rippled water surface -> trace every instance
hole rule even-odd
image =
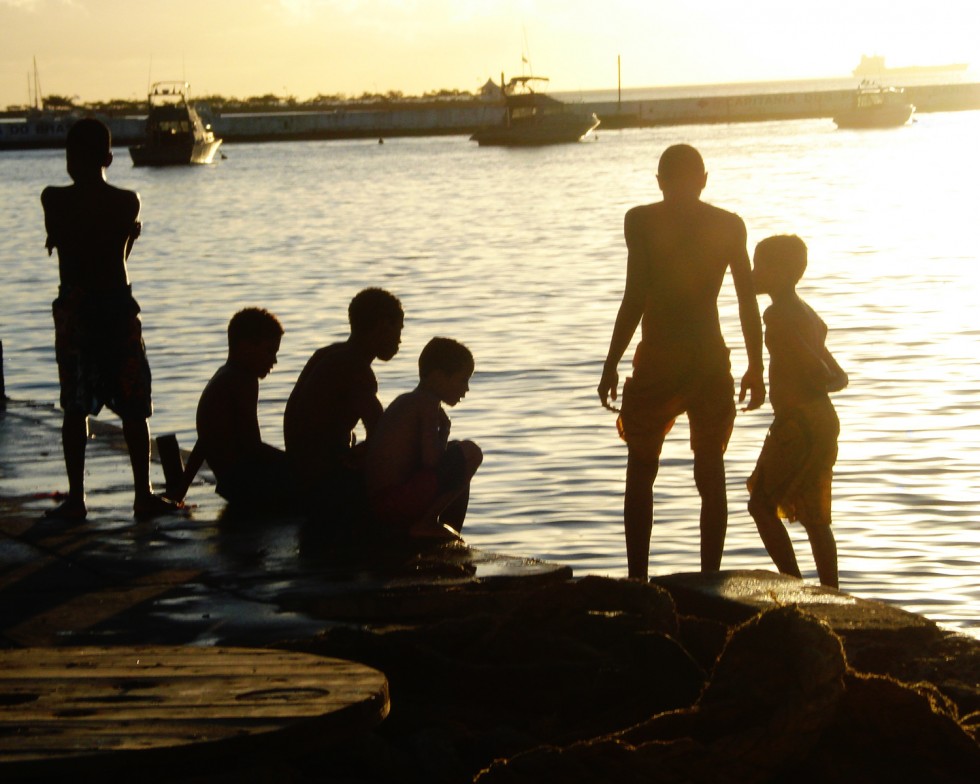
[[[710,172],[704,198],[743,215],[751,246],[770,233],[798,232],[810,246],[810,266],[799,290],[830,326],[829,346],[850,375],[851,387],[835,396],[842,427],[833,499],[843,588],[860,596],[885,599],[980,637],[980,362],[978,199],[980,112],[923,115],[906,128],[844,133],[825,120],[600,132],[595,142],[524,151],[479,148],[464,137],[233,145],[214,167],[162,170],[132,169],[125,150],[117,149],[109,180],[142,194],[144,231],[129,261],[154,377],[154,433],[174,432],[190,447],[197,396],[224,356],[226,320],[243,305],[260,305],[277,312],[287,329],[277,367],[261,387],[260,418],[265,440],[282,445],[281,414],[292,384],[313,349],[346,336],[346,304],[362,286],[381,285],[401,296],[408,317],[400,355],[376,366],[383,403],[415,385],[417,352],[433,334],[451,335],[470,345],[478,363],[470,394],[452,413],[454,435],[476,439],[487,455],[475,482],[465,538],[476,547],[570,563],[577,574],[625,575],[621,513],[626,449],[594,393],[622,289],[625,266],[622,219],[627,207],[659,198],[653,171],[663,147],[682,140],[700,147]],[[50,304],[57,287],[57,263],[46,256],[39,195],[43,185],[67,182],[62,152],[0,153],[0,242],[4,265],[0,321],[9,396],[57,402]],[[698,569],[697,499],[683,420],[669,438],[656,488],[651,573]],[[739,415],[727,457],[731,518],[723,568],[772,568],[748,514],[745,486],[771,418],[769,408]],[[737,376],[745,370],[733,290],[727,281],[720,304]],[[805,537],[793,528],[802,569],[816,580]]]

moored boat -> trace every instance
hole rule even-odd
[[[908,101],[902,88],[885,87],[873,82],[863,81],[857,90],[851,107],[836,114],[833,118],[838,128],[849,129],[883,128],[898,127],[906,124],[916,108]]]
[[[593,131],[599,124],[599,120],[594,113],[571,106],[544,94],[535,92],[529,82],[548,80],[544,77],[525,76],[513,77],[506,83],[501,75],[501,90],[505,103],[505,116],[501,124],[478,129],[470,138],[482,146],[533,146],[577,142]]]
[[[158,82],[153,85],[148,97],[148,111],[144,143],[129,147],[134,166],[161,166],[211,163],[223,140],[216,138],[209,124],[205,124],[188,99],[189,88],[186,82]]]

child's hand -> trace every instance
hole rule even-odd
[[[618,413],[619,409],[609,402],[611,398],[614,403],[617,398],[617,390],[619,378],[618,373],[616,368],[604,368],[597,390],[599,396],[603,407]]]

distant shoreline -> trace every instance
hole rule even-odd
[[[635,88],[580,95],[571,101],[566,93],[549,93],[566,104],[570,111],[594,113],[601,122],[600,131],[628,128],[830,118],[851,107],[859,79],[846,79],[760,83],[751,88],[745,84],[705,85],[703,94],[691,94],[690,88]],[[201,112],[203,121],[212,125],[215,134],[228,143],[467,135],[503,122],[506,110],[502,101],[469,97],[437,100],[359,102],[315,107],[272,107],[256,111]],[[0,150],[63,148],[68,129],[76,118],[93,112],[49,114],[39,112],[36,117],[0,120]],[[924,81],[904,87],[908,100],[915,105],[917,113],[980,110],[980,83]],[[94,112],[109,124],[116,146],[141,143],[145,132],[145,117],[132,114],[115,116]]]

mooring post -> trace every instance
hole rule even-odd
[[[156,439],[158,453],[164,473],[167,493],[170,497],[182,486],[184,467],[176,434],[159,435]]]

